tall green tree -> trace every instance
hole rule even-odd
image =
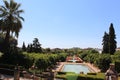
[[[26,47],[25,42],[23,42],[22,49],[24,51],[26,51]]]
[[[19,4],[15,2],[13,1],[15,0],[10,0],[10,2],[9,2],[6,0],[4,0],[4,6],[0,6],[0,30],[6,34],[5,36],[4,45],[3,44],[4,49],[8,49],[10,45],[9,46],[10,36],[15,36],[17,39],[19,34],[21,27],[22,29],[22,25],[21,20],[25,21],[24,20],[24,18],[19,15],[25,11],[19,9],[21,5],[22,4]]]
[[[103,42],[102,40],[103,44],[102,42],[103,48],[102,54],[103,53],[109,53],[109,34],[106,32],[105,31],[103,38]]]
[[[115,39],[116,39],[115,31],[112,23],[110,24],[109,33],[109,52],[110,54],[114,54],[116,50],[117,44],[116,46],[117,43]]]
[[[38,38],[34,38],[32,48],[33,46],[33,51],[37,53],[40,52],[42,52],[41,45],[39,42]]]

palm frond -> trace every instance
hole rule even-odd
[[[26,20],[22,17],[18,17],[21,19],[24,21]]]
[[[2,8],[0,8],[0,11],[3,13],[6,11]]]
[[[0,8],[4,9],[6,12],[7,10],[4,6],[0,6]]]
[[[23,13],[25,11],[23,10],[19,10],[17,11],[18,15],[19,13]]]
[[[4,0],[5,7],[9,9],[10,5],[9,4],[6,0]]]
[[[19,27],[17,27],[19,31],[22,27],[22,24],[20,20],[17,18],[17,25]]]
[[[15,12],[15,9],[17,5],[17,3],[15,1],[11,7]]]
[[[4,6],[0,6],[0,17],[3,17],[7,15],[7,10]]]
[[[15,6],[15,11],[18,10],[21,5],[22,4],[17,4],[16,8]]]
[[[10,8],[12,8],[14,3],[14,1],[12,0],[10,0]]]
[[[23,17],[17,16],[23,21],[25,21]]]
[[[1,14],[6,11],[2,8],[0,8],[0,13],[1,11],[0,15]]]
[[[7,13],[2,13],[1,15],[0,13],[0,17],[3,17],[7,15]]]
[[[17,16],[19,16],[19,14],[25,12],[22,10],[17,10],[19,11],[16,11],[13,13]]]

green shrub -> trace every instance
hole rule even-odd
[[[15,52],[8,54],[1,55],[3,56],[0,58],[0,63],[12,65],[16,65],[26,67],[24,68],[28,68],[32,65],[30,64],[33,64],[32,60],[30,60],[32,59],[26,56],[20,52],[19,51],[15,51]]]
[[[114,62],[120,59],[120,51],[116,51],[114,55],[112,55],[112,61]]]
[[[95,58],[99,56],[99,54],[97,53],[91,53],[87,55],[84,59],[84,60],[88,62],[93,63],[95,62],[97,58]]]
[[[115,69],[119,74],[120,72],[120,60],[116,61],[115,62]]]
[[[85,52],[81,53],[80,54],[80,58],[85,61],[84,58],[89,54]]]
[[[111,55],[107,54],[100,54],[102,55],[98,55],[100,56],[98,57],[96,62],[97,66],[101,69],[102,72],[106,72],[106,71],[109,67],[110,63],[112,62]]]

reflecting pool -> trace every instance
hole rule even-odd
[[[86,73],[91,72],[90,68],[87,66],[83,64],[64,64],[62,71],[67,72],[74,72],[78,74],[82,72],[85,74],[88,74]]]

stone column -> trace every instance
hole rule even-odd
[[[115,70],[115,65],[114,64],[110,64],[110,68],[106,71],[105,76],[106,76],[105,80],[118,80],[118,74]]]
[[[17,67],[19,66],[15,67],[14,74],[14,80],[19,80],[20,72],[19,71],[19,67]]]

